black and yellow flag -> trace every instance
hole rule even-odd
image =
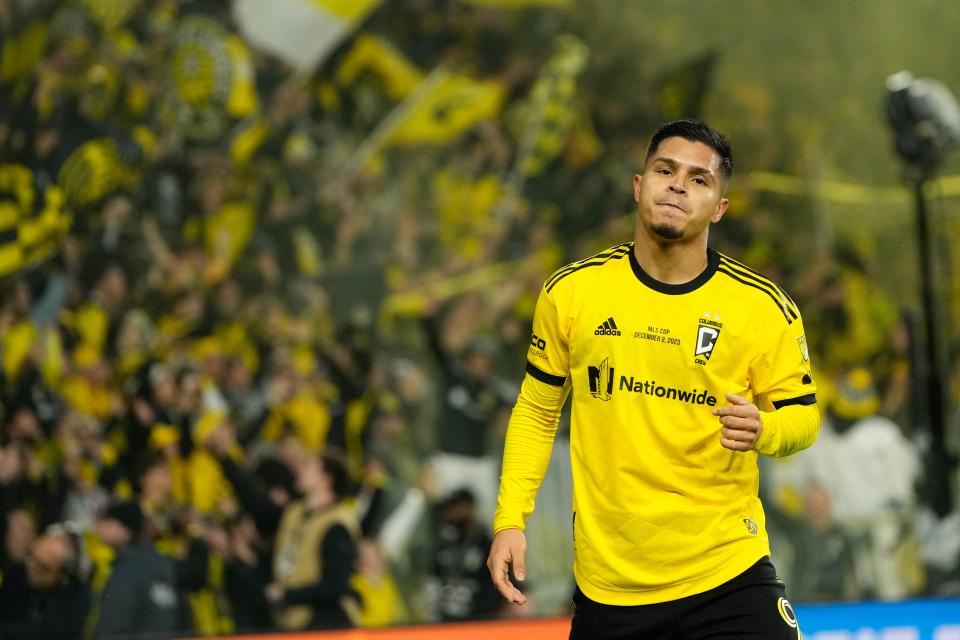
[[[0,278],[5,278],[41,262],[53,254],[60,244],[70,227],[71,217],[65,209],[62,191],[55,185],[40,186],[31,170],[25,166],[16,164],[1,164],[0,169]]]
[[[134,190],[139,183],[152,156],[154,141],[153,135],[143,127],[136,127],[128,138],[102,137],[91,139],[78,146],[68,157],[58,172],[57,181],[62,190],[65,201],[71,209],[94,204],[115,191]]]
[[[565,147],[572,127],[577,119],[575,100],[577,78],[586,66],[589,53],[588,47],[573,35],[565,34],[557,38],[554,53],[544,67],[536,81],[529,97],[518,109],[518,128],[522,131],[514,179],[538,175]]]
[[[388,144],[447,143],[457,138],[478,122],[499,115],[506,93],[505,86],[495,80],[479,80],[464,74],[436,69],[421,85],[413,95],[410,109],[388,138]]]
[[[222,135],[231,121],[243,119],[255,113],[260,106],[255,84],[255,74],[251,56],[243,39],[225,29],[223,25],[211,18],[199,15],[188,15],[179,22],[175,35],[169,70],[170,88],[161,112],[164,118],[177,122],[192,139],[210,140]]]
[[[412,92],[423,79],[424,73],[396,48],[388,42],[379,37],[363,33],[355,38],[353,45],[337,68],[336,79],[339,84],[346,86],[352,84],[357,77],[364,73],[370,73],[380,78],[385,93],[395,101],[400,101]]]
[[[506,86],[495,80],[483,80],[439,66],[430,72],[408,96],[387,116],[358,148],[346,164],[347,173],[359,171],[378,153],[388,146],[441,145],[451,143],[481,121],[498,117],[506,97]]]

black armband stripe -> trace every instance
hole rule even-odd
[[[816,395],[812,392],[811,394],[807,394],[793,398],[775,401],[771,402],[775,409],[780,409],[787,406],[796,405],[801,405],[806,406],[816,404]]]
[[[526,367],[526,372],[534,378],[549,385],[561,387],[566,383],[566,377],[562,376],[558,376],[544,372],[528,361]]]

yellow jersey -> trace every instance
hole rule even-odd
[[[796,305],[776,283],[718,252],[708,250],[706,269],[692,281],[678,286],[659,282],[643,271],[629,242],[560,269],[545,282],[538,299],[524,382],[508,428],[495,529],[523,528],[546,468],[560,410],[567,395],[572,397],[570,445],[573,477],[573,517],[576,583],[588,598],[605,604],[634,605],[668,601],[707,591],[737,576],[770,551],[759,490],[758,453],[784,456],[809,446],[816,439],[819,417],[803,325]],[[726,392],[745,396],[760,408],[763,427],[754,451],[736,452],[720,446],[721,425],[710,409],[727,404]]]

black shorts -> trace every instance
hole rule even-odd
[[[769,559],[765,557],[737,577],[709,591],[673,601],[648,605],[626,606],[605,605],[589,599],[577,587],[573,599],[575,606],[569,640],[803,640],[792,607],[785,597],[785,588]]]

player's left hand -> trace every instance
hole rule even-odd
[[[713,415],[718,416],[722,425],[721,434],[721,445],[729,450],[745,452],[753,449],[758,441],[762,432],[762,421],[759,409],[746,398],[728,392],[725,397],[732,405],[719,407],[712,409]]]

